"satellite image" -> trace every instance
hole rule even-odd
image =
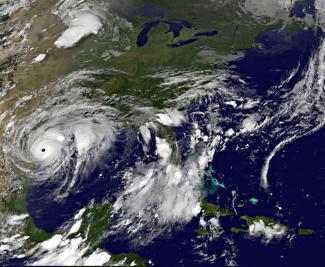
[[[325,0],[0,0],[0,266],[73,266],[206,267],[210,266],[269,267],[325,267]]]

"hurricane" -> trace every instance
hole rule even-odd
[[[72,183],[77,176],[86,174],[92,167],[94,161],[98,160],[103,151],[108,149],[114,138],[114,134],[115,130],[113,120],[116,115],[114,109],[97,106],[92,103],[86,103],[78,100],[77,92],[70,91],[67,95],[52,99],[45,107],[37,109],[29,116],[28,121],[14,121],[7,126],[6,131],[8,137],[13,139],[7,150],[17,161],[17,166],[25,171],[37,172],[36,179],[38,183],[48,179],[54,179],[53,174],[58,173],[58,176],[63,176],[60,171],[70,177]],[[32,169],[28,170],[18,163],[34,165]],[[70,174],[65,172],[72,168],[68,166],[75,166]],[[74,158],[73,162],[70,158]]]

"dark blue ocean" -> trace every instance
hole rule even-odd
[[[218,240],[208,241],[208,246],[204,249],[204,253],[221,255],[225,249],[230,250],[234,247],[228,244],[229,239],[233,239],[236,250],[235,260],[240,266],[255,267],[279,267],[283,266],[302,267],[318,267],[325,266],[323,252],[325,245],[324,239],[325,213],[325,128],[316,133],[301,138],[286,146],[272,159],[268,175],[270,186],[268,191],[261,189],[259,178],[263,163],[268,151],[262,151],[254,161],[251,160],[252,150],[236,150],[238,146],[248,142],[253,149],[259,147],[268,133],[264,133],[263,137],[251,136],[230,142],[222,152],[217,151],[210,165],[216,170],[215,177],[227,187],[207,196],[207,200],[232,210],[232,191],[236,190],[239,199],[246,202],[243,208],[238,209],[238,216],[220,219],[224,231]],[[115,144],[107,154],[105,167],[98,167],[85,178],[79,181],[77,190],[72,190],[65,199],[58,201],[53,199],[53,192],[59,187],[57,181],[30,185],[28,193],[28,209],[36,225],[49,232],[54,231],[92,200],[99,202],[104,199],[115,200],[116,195],[123,187],[121,180],[123,169],[134,166],[135,162],[140,159],[150,161],[156,158],[145,158],[139,138],[135,130],[127,129],[120,132]],[[263,44],[263,48],[255,48],[244,50],[245,56],[228,64],[227,69],[235,72],[246,80],[249,87],[255,89],[256,97],[264,97],[273,102],[275,108],[281,100],[281,90],[288,91],[303,76],[305,68],[313,52],[318,47],[321,37],[320,30],[303,30],[290,37],[282,32],[271,31],[258,35],[257,42]],[[198,228],[198,218],[194,218],[189,224],[178,227],[158,238],[151,244],[141,247],[133,247],[119,237],[110,237],[102,243],[102,247],[113,253],[135,252],[147,259],[151,259],[158,267],[183,266],[225,266],[225,259],[221,257],[212,264],[203,260],[193,249],[199,242],[194,230]],[[240,234],[231,233],[230,228],[234,226],[243,226],[243,222],[238,217],[247,214],[251,216],[264,215],[280,221],[294,231],[299,228],[309,228],[314,230],[314,234],[309,236],[295,236],[290,240],[286,238],[265,245],[258,239],[249,239]],[[280,82],[289,71],[298,67],[297,75],[277,93],[268,96],[268,90]],[[216,96],[208,105],[218,104],[222,107],[221,114],[231,120],[236,116],[236,111],[220,102]],[[148,40],[147,35],[151,27],[158,25],[161,21],[156,21],[144,27],[138,46],[143,47]],[[189,124],[181,128],[174,129],[181,145],[186,143],[183,136],[190,131]],[[194,102],[188,111],[189,115],[197,111],[205,112],[208,108],[201,102]],[[183,26],[189,28],[190,24],[170,24],[172,32],[177,35]],[[259,200],[258,205],[248,205],[247,200],[253,196]],[[101,179],[100,174],[111,179]],[[236,81],[229,80],[229,87]],[[211,30],[211,36],[217,33]],[[280,213],[278,206],[283,207]],[[159,11],[150,9],[154,13]],[[201,118],[203,124],[205,119]]]

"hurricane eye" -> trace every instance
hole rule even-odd
[[[42,148],[41,151],[44,152],[47,150],[44,148]]]

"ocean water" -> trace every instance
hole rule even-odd
[[[188,85],[189,91],[168,102],[176,107],[160,110],[135,106],[136,115],[123,116],[115,109],[85,100],[83,93],[88,91],[83,85],[112,70],[84,70],[61,78],[56,88],[58,97],[47,99],[46,103],[24,120],[12,120],[5,130],[13,144],[6,144],[5,151],[12,156],[17,167],[30,176],[27,199],[29,212],[37,227],[51,232],[74,220],[75,215],[90,202],[101,203],[104,199],[114,203],[112,221],[101,247],[112,253],[136,252],[158,266],[320,266],[324,218],[323,158],[324,92],[325,45],[320,17],[318,26],[311,30],[301,30],[291,36],[279,31],[268,31],[258,36],[259,47],[245,50],[240,58],[233,61],[223,70],[181,72],[172,70],[163,71],[157,75],[163,80],[161,87]],[[75,1],[60,1],[55,9],[68,28],[58,37],[63,47],[73,45],[90,34],[98,34],[105,21],[103,15],[91,2],[79,6]],[[280,240],[232,233],[230,227],[244,225],[239,216],[248,214],[268,216],[288,226],[290,231]],[[207,219],[200,215],[200,202],[202,198],[235,212],[235,217]],[[59,250],[49,255],[41,251],[31,262],[52,263]],[[169,30],[176,38],[182,29],[191,27],[187,22],[172,22]],[[225,186],[215,192],[204,189],[211,177]],[[198,237],[194,231],[205,224],[213,232],[211,237]],[[160,22],[156,21],[144,29],[140,38],[140,46],[148,42],[148,32]],[[315,235],[305,237],[296,235],[296,230],[303,227],[314,229]],[[148,15],[161,13],[151,8],[138,11]],[[76,40],[65,39],[77,29]],[[37,170],[27,168],[22,162],[34,164]],[[258,205],[249,204],[251,198],[258,198]],[[323,14],[318,0],[315,10]],[[21,264],[25,258],[9,263]],[[283,2],[286,7],[295,1]],[[294,12],[300,13],[299,5]],[[206,35],[215,35],[206,31]]]

